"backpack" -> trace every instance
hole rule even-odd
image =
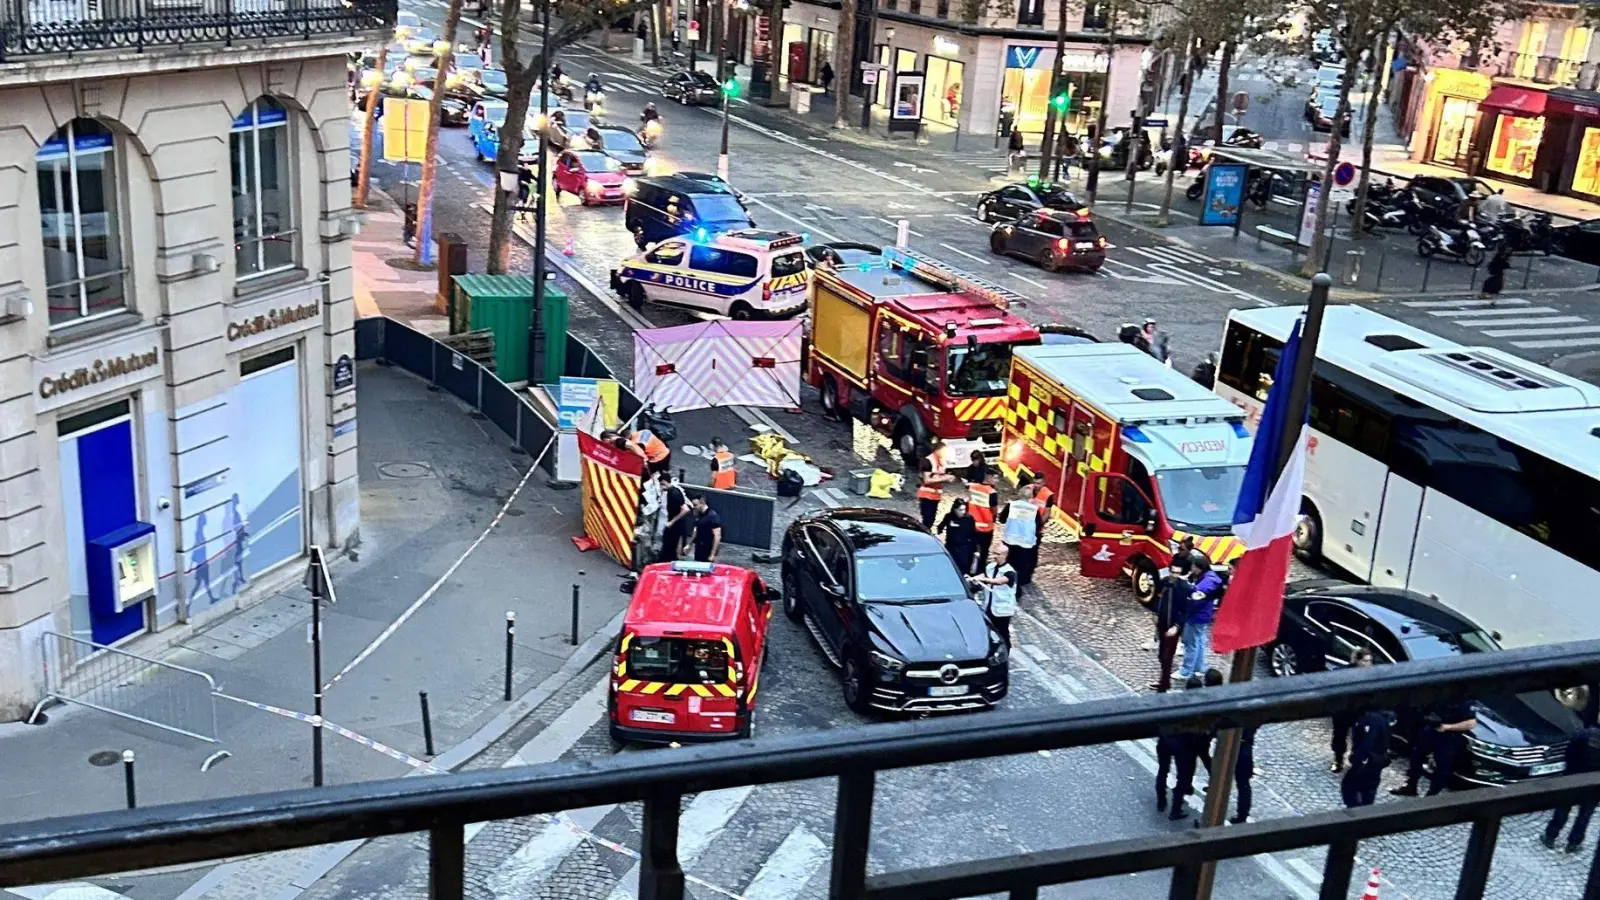
[[[804,483],[804,478],[797,472],[792,469],[785,469],[780,472],[777,479],[776,492],[779,497],[796,498],[800,496]]]

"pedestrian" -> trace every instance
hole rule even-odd
[[[1360,710],[1345,712],[1335,712],[1332,717],[1332,733],[1331,749],[1333,753],[1333,761],[1330,765],[1330,772],[1337,774],[1343,771],[1350,732],[1357,719],[1363,714]],[[1367,668],[1373,665],[1373,656],[1370,649],[1363,647],[1356,649],[1351,658],[1352,666],[1359,668]]]
[[[1480,294],[1480,298],[1490,299],[1492,306],[1504,288],[1505,274],[1512,262],[1512,248],[1508,243],[1502,242],[1497,247],[1487,265],[1488,275],[1484,280]]]
[[[831,91],[831,86],[835,78],[834,70],[830,62],[825,60],[822,64],[819,71],[819,77],[825,94]]]
[[[1202,751],[1208,749],[1211,738],[1210,732],[1187,730],[1179,730],[1169,736],[1169,746],[1172,759],[1171,764],[1176,774],[1176,782],[1172,791],[1170,820],[1177,821],[1186,817],[1185,799],[1194,793],[1194,779],[1197,767],[1201,760]],[[1206,683],[1199,674],[1188,678],[1185,684],[1186,690],[1200,690]],[[1161,773],[1158,758],[1158,776]]]
[[[1481,221],[1491,224],[1497,224],[1501,219],[1510,215],[1510,205],[1504,195],[1504,189],[1502,188],[1478,200],[1476,204],[1477,217]]]
[[[711,485],[714,489],[727,491],[735,489],[737,482],[736,459],[720,437],[712,437],[712,456],[709,464]]]
[[[1580,729],[1570,738],[1565,751],[1565,774],[1572,775],[1593,772],[1600,769],[1600,728],[1589,726]],[[1565,846],[1565,851],[1570,854],[1578,852],[1584,840],[1589,823],[1597,805],[1596,799],[1590,798],[1579,803],[1573,825]],[[1541,839],[1545,847],[1553,850],[1571,811],[1571,807],[1560,807],[1555,809]]]
[[[1019,170],[1026,167],[1026,156],[1024,136],[1019,128],[1013,126],[1008,141],[1008,155],[1009,170]]]
[[[937,449],[933,452],[923,457],[918,461],[919,481],[916,495],[918,499],[920,516],[923,526],[931,531],[935,525],[938,509],[943,496],[943,485],[953,479],[943,469],[941,452]]]
[[[683,487],[674,480],[669,470],[664,470],[655,474],[662,491],[664,518],[661,542],[656,562],[673,563],[680,558],[684,541],[689,536],[692,519],[692,506]]]
[[[937,532],[944,537],[946,548],[953,558],[963,577],[974,574],[973,564],[976,551],[976,541],[975,522],[970,514],[968,501],[963,498],[956,498],[938,526]]]
[[[1390,761],[1389,750],[1393,718],[1387,710],[1368,710],[1356,714],[1348,732],[1351,739],[1350,766],[1340,785],[1342,799],[1347,808],[1373,805],[1383,773]]]
[[[1466,737],[1478,724],[1469,702],[1450,702],[1438,706],[1423,716],[1410,743],[1410,759],[1405,784],[1389,792],[1397,796],[1417,796],[1424,765],[1431,755],[1434,765],[1430,780],[1427,796],[1434,796],[1449,787],[1457,759],[1466,749]]]
[[[519,217],[526,214],[532,210],[531,203],[534,190],[535,175],[531,167],[524,165],[519,165],[517,173],[518,183],[518,208],[515,212]]]
[[[975,551],[976,566],[980,569],[985,565],[991,546],[995,529],[997,494],[992,484],[992,472],[985,467],[979,470],[977,480],[969,484],[968,510],[973,519],[976,534]]]
[[[1222,578],[1211,567],[1208,559],[1200,550],[1190,554],[1191,563],[1189,576],[1194,588],[1181,616],[1184,657],[1179,676],[1186,679],[1204,672],[1210,647],[1211,631],[1215,616],[1216,602],[1223,587]]]
[[[1017,610],[1016,594],[1017,582],[1017,572],[1007,560],[1008,548],[1004,543],[994,550],[993,557],[984,569],[984,573],[971,579],[974,583],[984,586],[984,607],[992,625],[1009,649],[1012,644],[1010,630],[1011,620]]]
[[[1003,541],[1012,565],[1017,570],[1017,588],[1031,584],[1033,573],[1037,565],[1039,538],[1043,528],[1044,511],[1035,501],[1034,486],[1030,483],[1019,492],[1017,497],[1005,505],[1000,511],[997,519],[1004,527]]]
[[[1064,171],[1066,179],[1070,180],[1072,162],[1079,154],[1079,148],[1078,139],[1062,125],[1058,134],[1056,150],[1055,177],[1060,180]]]
[[[694,498],[693,505],[696,518],[693,531],[694,557],[696,562],[715,562],[721,546],[723,533],[720,517],[716,510],[709,508],[706,497],[702,495]]]
[[[1159,585],[1153,605],[1156,640],[1158,651],[1158,679],[1148,685],[1148,689],[1163,693],[1170,690],[1172,670],[1182,631],[1182,614],[1186,609],[1193,586],[1187,578],[1190,556],[1179,554],[1174,556],[1167,575]]]
[[[982,449],[971,451],[965,477],[968,482],[976,482],[981,480],[984,474],[988,469],[987,458]]]
[[[1249,819],[1253,802],[1254,749],[1258,726],[1251,725],[1242,729],[1240,744],[1235,766],[1235,784],[1237,792],[1237,807],[1235,816],[1229,819],[1230,824],[1245,824]]]

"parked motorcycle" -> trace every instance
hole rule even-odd
[[[1557,251],[1557,235],[1553,228],[1551,213],[1540,212],[1527,216],[1506,216],[1499,223],[1506,243],[1513,252],[1538,252],[1548,256]]]
[[[1391,179],[1386,179],[1382,185],[1369,185],[1367,192],[1367,207],[1378,205],[1386,206],[1394,203],[1396,196],[1403,190],[1396,187]],[[1346,213],[1353,216],[1355,213],[1357,197],[1352,197],[1346,204]]]
[[[1369,232],[1381,229],[1394,229],[1407,228],[1413,219],[1410,206],[1397,203],[1386,205],[1376,204],[1369,202],[1363,211],[1364,230]]]
[[[1238,127],[1223,141],[1223,145],[1250,149],[1260,149],[1264,144],[1263,136],[1247,128]]]
[[[1204,192],[1209,163],[1198,171],[1190,185],[1185,190],[1185,196],[1188,200],[1195,201],[1199,200]]]
[[[1475,267],[1482,265],[1485,260],[1486,248],[1477,229],[1465,222],[1458,222],[1454,228],[1448,230],[1437,225],[1429,225],[1418,241],[1417,253],[1425,259],[1439,253]]]
[[[672,443],[678,438],[677,429],[669,408],[664,407],[659,410],[651,403],[644,406],[638,414],[638,423],[641,430],[648,430],[665,442]]]

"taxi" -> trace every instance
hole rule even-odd
[[[722,564],[679,561],[649,565],[640,574],[617,641],[608,705],[610,735],[615,742],[695,742],[749,737],[775,592],[749,569]]]

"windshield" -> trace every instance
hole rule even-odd
[[[728,681],[728,661],[725,647],[721,642],[661,637],[642,637],[637,635],[631,640],[627,654],[627,676],[643,680],[682,683],[719,683]]]
[[[1156,470],[1155,474],[1161,503],[1169,524],[1178,529],[1215,528],[1230,526],[1245,472],[1244,465]]]
[[[1413,632],[1403,637],[1411,659],[1422,659],[1471,653],[1492,652],[1499,650],[1499,646],[1489,634],[1476,629],[1459,632],[1451,632],[1420,621],[1411,621]]]
[[[620,128],[606,128],[601,130],[602,137],[608,149],[638,151],[643,151],[642,144],[634,133],[626,129]]]
[[[507,85],[506,77],[504,72],[500,70],[496,70],[486,69],[481,72],[479,77],[481,82],[487,86],[492,86],[503,87]]]
[[[998,395],[1006,392],[1012,355],[1012,346],[1003,344],[992,344],[975,347],[964,345],[950,347],[948,354],[948,393],[953,396]]]
[[[806,268],[805,256],[801,251],[774,256],[771,262],[771,277],[778,278],[803,272]]]
[[[717,81],[710,75],[701,71],[695,71],[692,75],[693,81],[696,86],[716,88],[718,85]]]
[[[887,602],[900,603],[920,601],[934,602],[966,596],[965,587],[954,565],[946,553],[858,557],[856,562],[857,598],[864,602]]]
[[[616,160],[602,153],[594,152],[578,152],[576,155],[585,170],[592,172],[614,172],[621,171],[621,164]]]
[[[703,221],[718,222],[743,222],[748,220],[748,215],[733,196],[724,194],[694,194],[693,205],[697,218]]]

